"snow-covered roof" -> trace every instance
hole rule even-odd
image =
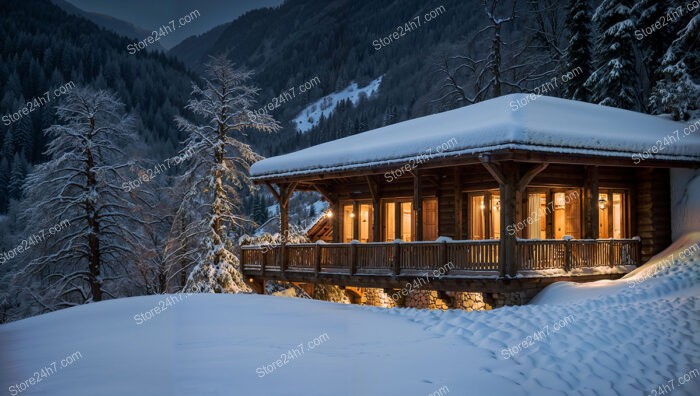
[[[406,121],[311,147],[292,153],[262,160],[252,166],[250,175],[257,179],[335,172],[397,164],[401,165],[408,160],[422,156],[434,159],[460,155],[470,155],[501,150],[518,150],[609,157],[627,158],[633,163],[633,155],[649,151],[655,146],[661,150],[651,158],[658,160],[686,161],[700,163],[700,125],[696,122],[691,129],[695,132],[685,135],[684,130],[689,124],[674,122],[660,117],[582,102],[544,96],[536,97],[529,94],[511,94],[454,110]]]

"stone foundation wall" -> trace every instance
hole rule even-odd
[[[360,288],[354,289],[354,297],[359,291],[360,297],[350,298],[348,292],[337,286],[316,284],[312,297],[315,299],[348,304],[353,303],[364,305],[389,308],[402,307],[422,309],[460,309],[468,311],[489,310],[506,306],[525,305],[537,294],[538,290],[496,293],[466,292],[440,292],[433,290],[413,290],[404,296],[401,292],[395,290],[388,293],[383,289],[375,288]],[[304,294],[301,289],[295,287],[300,293]]]
[[[506,306],[523,305],[528,302],[537,294],[537,290],[502,293],[460,292],[450,292],[442,293],[432,290],[413,290],[405,296],[401,296],[399,300],[395,300],[381,289],[368,289],[363,289],[362,305],[366,305],[391,308],[396,307],[402,307],[422,309],[460,309],[468,311],[489,310]]]
[[[367,305],[380,307],[393,308],[398,306],[398,302],[396,301],[382,289],[372,288],[364,288],[363,291],[363,300],[362,304]]]
[[[449,301],[445,301],[439,298],[439,292],[432,290],[414,290],[407,294],[405,298],[405,307],[424,309],[440,309],[445,310],[450,308]]]
[[[462,309],[467,311],[482,310],[491,310],[493,307],[493,302],[491,298],[484,293],[474,292],[452,292],[453,301],[452,308],[457,309]]]

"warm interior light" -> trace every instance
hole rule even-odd
[[[566,205],[566,199],[564,193],[556,193],[555,196],[555,205],[556,209],[564,209]]]
[[[351,218],[354,218],[355,217],[355,213],[353,212],[351,212],[350,215]]]
[[[327,219],[328,218],[332,218],[333,217],[333,213],[332,211],[328,211],[326,214]]]
[[[601,210],[605,209],[607,205],[608,201],[607,196],[603,194],[600,194],[599,197],[599,206]]]
[[[483,210],[485,210],[485,206],[482,202],[480,205],[480,209]]]

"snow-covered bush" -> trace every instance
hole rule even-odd
[[[207,259],[202,263],[197,264],[192,271],[183,290],[184,293],[251,293],[252,291],[245,283],[239,270],[239,263],[238,259],[235,255],[231,255],[226,259],[221,261],[216,265],[211,258]]]

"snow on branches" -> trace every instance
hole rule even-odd
[[[47,311],[91,301],[99,301],[114,294],[108,290],[108,283],[126,276],[128,259],[138,254],[141,247],[139,228],[144,222],[134,213],[135,202],[144,203],[138,196],[126,194],[119,186],[125,180],[131,166],[124,148],[139,140],[135,133],[135,118],[124,113],[123,104],[110,92],[77,87],[56,110],[61,124],[51,126],[44,131],[50,141],[46,153],[48,161],[36,167],[26,180],[24,190],[29,204],[23,215],[27,222],[27,230],[36,230],[64,220],[71,224],[68,228],[49,239],[38,249],[39,255],[18,272],[18,282],[27,286],[27,293]]]
[[[273,132],[280,129],[279,124],[268,114],[255,115],[252,110],[259,89],[249,85],[252,75],[251,71],[238,70],[223,56],[213,57],[207,65],[207,76],[201,85],[193,84],[192,97],[186,106],[201,122],[195,123],[181,117],[175,118],[178,127],[189,135],[181,152],[192,153],[191,165],[181,178],[180,183],[183,193],[183,201],[176,216],[176,222],[181,222],[181,227],[172,227],[177,231],[172,236],[167,248],[166,257],[173,261],[198,261],[184,290],[214,292],[237,292],[250,290],[242,280],[238,269],[239,263],[234,254],[230,233],[243,228],[250,220],[241,214],[241,190],[253,187],[248,178],[249,166],[261,158],[244,140],[248,132]]]

